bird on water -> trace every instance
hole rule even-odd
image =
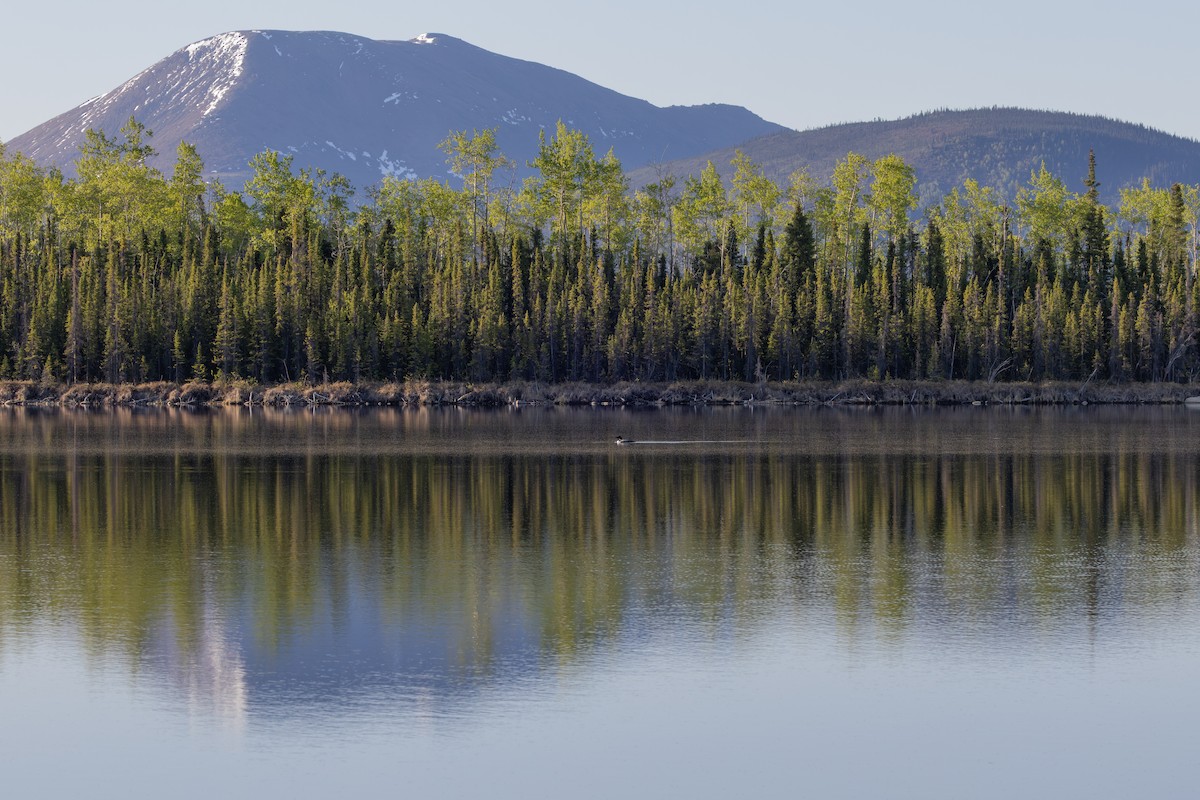
[[[618,445],[633,444],[634,440],[625,439],[623,436],[617,435],[615,442]]]

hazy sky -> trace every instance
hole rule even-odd
[[[839,122],[901,117],[929,109],[1008,105],[1102,114],[1200,139],[1200,105],[1194,91],[1199,59],[1194,51],[1200,6],[1166,0],[1067,2],[1020,0],[986,4],[960,0],[860,0],[856,3],[769,0],[658,2],[651,0],[612,0],[584,12],[579,3],[537,0],[444,0],[440,2],[383,0],[201,0],[183,5],[143,0],[43,0],[0,10],[0,109],[0,139],[7,140],[93,96],[104,93],[180,47],[222,31],[255,28],[339,30],[378,39],[407,39],[423,32],[445,32],[494,51],[562,68],[618,91],[662,105],[725,102],[744,105],[767,119],[801,129]]]

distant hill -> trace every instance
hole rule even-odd
[[[408,41],[378,41],[336,32],[245,31],[222,34],[182,48],[115,89],[12,139],[8,149],[21,151],[43,166],[54,165],[69,172],[89,127],[114,135],[132,114],[154,134],[151,144],[160,152],[158,167],[169,170],[181,139],[196,145],[210,174],[236,189],[246,180],[250,157],[267,148],[293,155],[295,167],[318,167],[344,174],[361,190],[385,176],[445,176],[448,170],[438,145],[450,131],[498,127],[499,147],[523,169],[536,152],[539,129],[553,129],[559,119],[588,134],[599,156],[612,147],[627,169],[668,158],[685,158],[732,145],[753,137],[784,130],[739,107],[720,105],[663,108],[615,92],[558,69],[495,54],[444,34],[425,34]]]
[[[770,176],[785,186],[790,173],[805,166],[814,178],[827,182],[837,162],[853,151],[873,159],[895,152],[916,168],[922,204],[935,202],[968,178],[999,189],[1010,199],[1042,163],[1073,190],[1082,192],[1089,148],[1095,150],[1103,200],[1116,202],[1119,188],[1139,184],[1144,176],[1158,186],[1200,182],[1200,143],[1137,125],[1094,116],[1010,108],[928,112],[900,120],[842,124],[803,132],[783,131],[692,158],[679,159],[634,171],[631,177],[636,186],[652,182],[661,174],[697,175],[709,159],[725,177],[733,172],[728,164],[739,147]]]

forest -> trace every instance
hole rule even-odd
[[[248,379],[259,383],[428,379],[545,382],[712,379],[763,382],[813,379],[1191,381],[1200,376],[1200,287],[1195,279],[1200,201],[1197,185],[1122,187],[1116,209],[1100,203],[1095,158],[1080,166],[1079,192],[1042,166],[1012,198],[969,180],[934,205],[918,209],[915,170],[894,154],[872,162],[852,152],[839,162],[827,186],[798,171],[781,187],[743,154],[682,180],[668,175],[635,190],[612,151],[599,156],[585,135],[562,125],[544,133],[523,182],[489,130],[451,133],[442,144],[452,181],[385,179],[359,196],[342,176],[295,168],[289,156],[266,150],[252,160],[253,177],[239,191],[208,180],[195,147],[180,144],[170,175],[153,167],[152,133],[133,119],[114,137],[92,130],[70,177],[0,148],[0,378],[77,383]]]

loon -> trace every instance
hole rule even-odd
[[[617,435],[615,442],[618,445],[632,444],[635,443],[634,440],[625,439],[623,436]]]

